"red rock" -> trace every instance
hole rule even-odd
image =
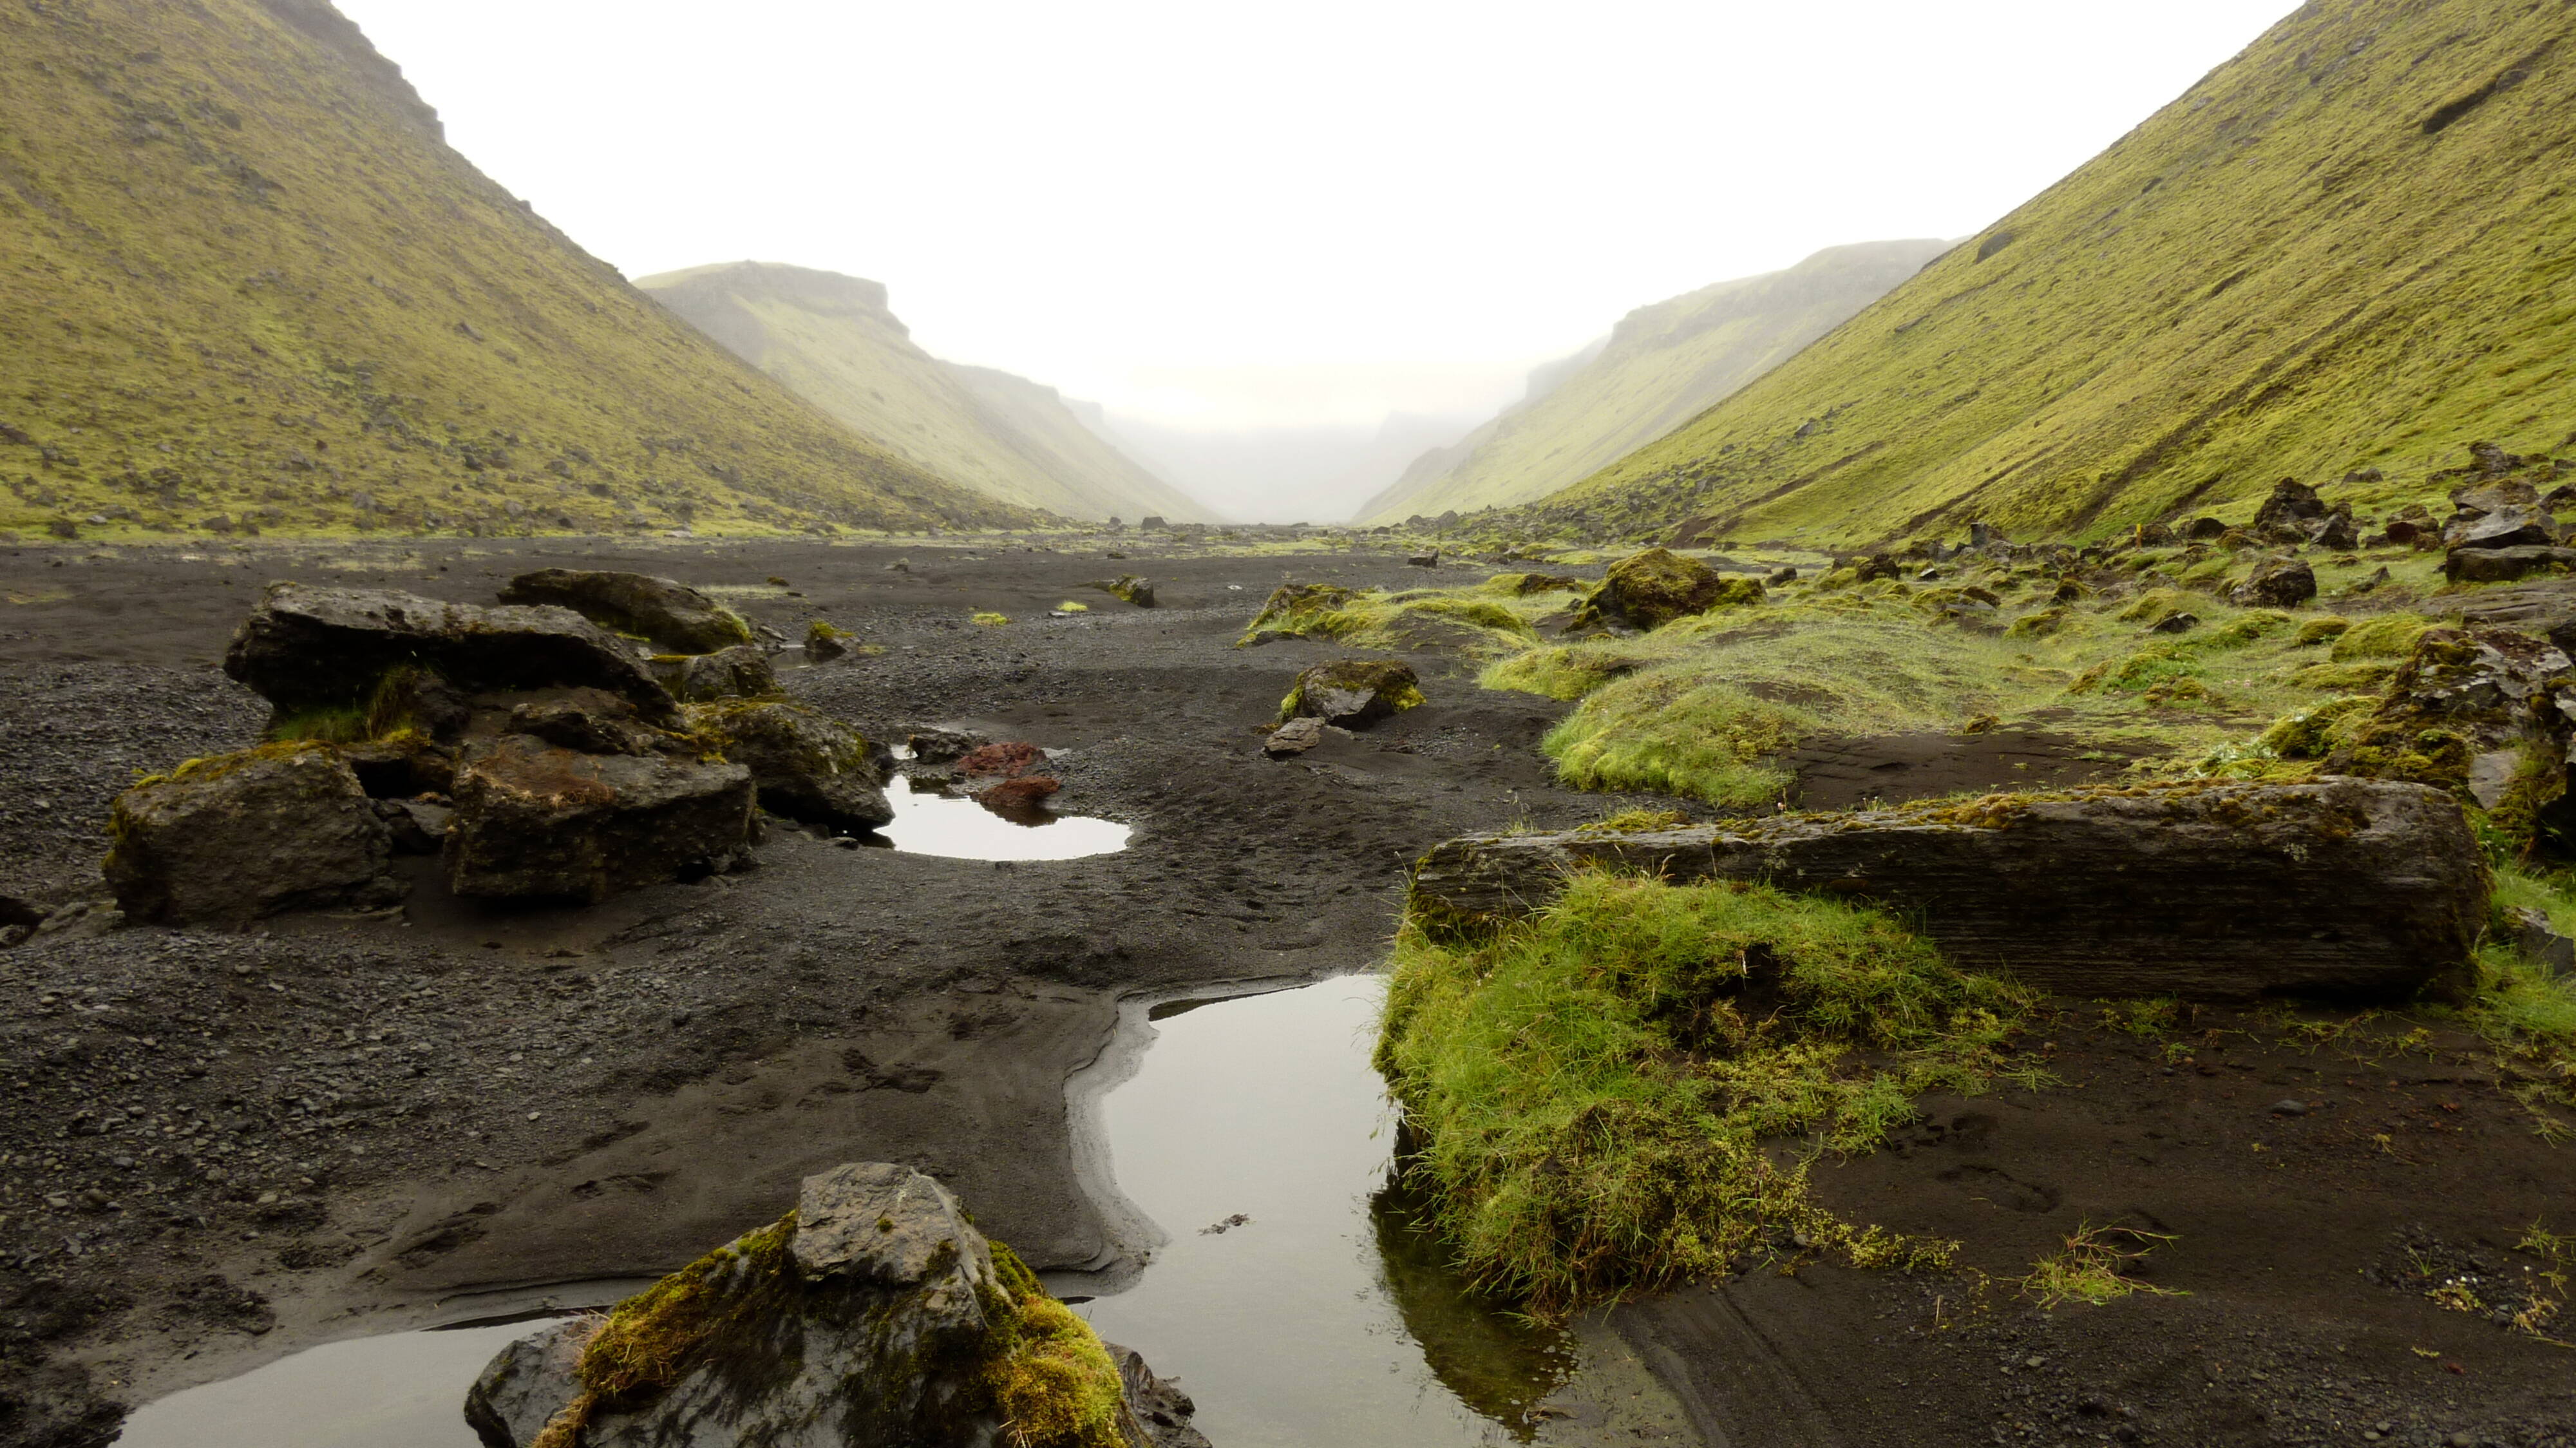
[[[1004,779],[1015,779],[1045,762],[1044,750],[1027,742],[1012,741],[985,745],[966,754],[959,761],[959,771],[970,777],[997,776]]]

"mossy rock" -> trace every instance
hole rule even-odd
[[[1362,595],[1353,590],[1329,584],[1285,584],[1274,590],[1237,644],[1239,648],[1291,637],[1332,636],[1330,618]]]
[[[1083,586],[1101,591],[1137,607],[1150,609],[1158,605],[1152,581],[1138,576],[1123,574],[1114,579],[1091,582]]]
[[[1343,659],[1316,664],[1299,674],[1281,704],[1279,722],[1301,717],[1313,717],[1343,728],[1359,728],[1426,702],[1413,667],[1398,660]]]
[[[2278,719],[2258,738],[2259,745],[2282,758],[2304,760],[2327,758],[2341,738],[2340,727],[2375,708],[2377,700],[2371,696],[2357,695],[2332,700],[2308,710]]]
[[[1612,627],[1644,631],[1705,611],[1722,602],[1757,602],[1763,597],[1760,581],[1747,578],[1727,579],[1702,562],[1659,547],[1628,556],[1611,565],[1604,579],[1578,607],[1573,626],[1577,628]]]

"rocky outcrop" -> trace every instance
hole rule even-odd
[[[1343,728],[1360,728],[1425,702],[1415,671],[1402,661],[1344,659],[1321,662],[1299,673],[1281,705],[1280,722],[1309,717]]]
[[[511,580],[498,597],[506,605],[554,605],[572,609],[587,619],[617,632],[647,639],[658,651],[702,655],[753,641],[746,622],[705,593],[671,579],[625,572],[552,569],[523,574]]]
[[[2282,478],[2258,510],[2254,520],[2254,527],[2259,533],[2281,528],[2302,535],[2306,534],[2311,526],[2327,516],[2327,507],[2316,490],[2292,478]]]
[[[2515,581],[2540,572],[2576,567],[2576,548],[2548,545],[2523,544],[2497,547],[2456,546],[2445,555],[2444,572],[2448,581],[2472,583]]]
[[[2273,995],[2392,1000],[2458,988],[2486,915],[2484,858],[2456,800],[2444,791],[2406,783],[2330,778],[2299,785],[2217,784],[2020,796],[1623,835],[1574,833],[1462,838],[1436,847],[1415,867],[1414,908],[1427,923],[1468,927],[1520,917],[1553,900],[1567,871],[1590,864],[1664,875],[1674,880],[1739,879],[1878,902],[1915,921],[1958,967],[2001,971],[2039,988],[2078,995],[2237,999]]]
[[[573,751],[528,735],[512,734],[470,746],[456,775],[455,815],[445,839],[444,860],[450,888],[460,896],[491,898],[567,898],[593,903],[619,893],[698,871],[728,869],[741,860],[749,844],[755,791],[750,770],[739,764],[668,755],[596,755]]]
[[[225,672],[272,702],[283,713],[364,705],[389,674],[406,666],[426,670],[464,693],[589,685],[626,698],[645,718],[664,719],[673,715],[673,699],[626,644],[569,609],[553,607],[483,607],[447,603],[399,592],[282,583],[273,585],[234,635],[225,658]]]
[[[327,745],[290,743],[194,761],[122,793],[113,804],[109,829],[114,842],[103,868],[120,908],[132,921],[237,923],[294,909],[383,907],[400,901],[406,889],[389,874],[394,837],[348,765]]]
[[[754,1443],[781,1448],[983,1448],[1002,1442],[1037,1448],[1208,1448],[1189,1423],[1191,1402],[1127,1351],[1106,1345],[1043,1288],[1008,1249],[987,1241],[938,1182],[906,1166],[855,1163],[804,1180],[794,1213],[743,1236],[599,1318],[558,1323],[502,1351],[469,1390],[464,1415],[485,1448],[529,1448],[543,1437],[560,1448],[715,1448]]]
[[[756,698],[778,693],[778,684],[768,655],[756,646],[740,645],[701,655],[671,654],[653,656],[649,661],[650,675],[674,697],[690,703],[736,698]]]
[[[867,740],[854,729],[801,706],[780,702],[732,702],[690,707],[689,714],[701,737],[716,746],[726,759],[750,769],[761,807],[784,817],[854,833],[883,827],[895,814],[882,788],[887,776],[878,767]]]

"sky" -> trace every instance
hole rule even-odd
[[[338,0],[443,115],[451,143],[591,251],[632,276],[749,257],[879,279],[916,338],[937,356],[1018,372],[1160,426],[1194,429],[1373,426],[1390,411],[1475,415],[1518,397],[1527,368],[1580,347],[1633,307],[1855,240],[1972,234],[2112,142],[2293,8],[2286,0],[1858,0],[1806,4],[1319,0],[1288,6],[1101,0],[1088,3],[883,4],[828,0]]]

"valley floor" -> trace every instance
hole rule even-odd
[[[596,544],[430,540],[182,550],[0,550],[0,895],[52,904],[98,895],[99,821],[134,774],[253,742],[266,708],[216,667],[227,636],[269,579],[327,580],[485,603],[509,575],[547,565],[636,568],[715,588],[744,615],[795,637],[820,616],[872,648],[783,678],[789,694],[889,738],[917,725],[965,726],[1062,750],[1057,811],[1132,822],[1130,849],[1079,861],[1004,864],[845,848],[778,826],[749,872],[644,891],[587,911],[466,909],[425,883],[406,916],[283,918],[247,935],[149,928],[49,933],[0,957],[0,1445],[107,1442],[123,1406],[336,1336],[454,1315],[476,1292],[666,1270],[778,1212],[802,1174],[855,1158],[916,1163],[955,1186],[985,1228],[1043,1268],[1115,1267],[1126,1247],[1083,1192],[1063,1082],[1110,1043],[1120,997],[1371,968],[1396,924],[1406,864],[1444,837],[1511,824],[1566,827],[1641,800],[1561,789],[1536,744],[1568,705],[1474,686],[1476,660],[1417,653],[1429,704],[1295,761],[1266,760],[1258,744],[1294,671],[1338,650],[1305,641],[1231,647],[1269,591],[1285,580],[1402,587],[1427,577],[1387,554],[1103,556],[1099,546],[949,539],[902,548],[787,543]],[[1818,1196],[1842,1215],[1965,1240],[1964,1272],[1932,1280],[1809,1265],[1620,1306],[1592,1326],[1676,1394],[1708,1444],[2460,1442],[2533,1448],[2576,1441],[2576,1354],[2425,1295],[2462,1276],[2504,1303],[2516,1240],[2537,1221],[2576,1232],[2576,1150],[2541,1137],[2464,1037],[2392,1017],[2332,1035],[2284,1014],[2203,1013],[2184,1035],[2148,1041],[2064,1001],[2048,1091],[1925,1102],[1926,1120],[1900,1149],[1817,1167]],[[2044,1310],[2009,1283],[2089,1221],[2172,1233],[2150,1280],[2179,1294]],[[1608,1370],[1554,1401],[1544,1442],[1638,1441]],[[1988,783],[1979,768],[2077,769],[2082,741],[2040,738],[2011,758],[1922,770],[1936,790]],[[1153,577],[1161,607],[1137,610],[1082,585],[1126,571]],[[1840,741],[1813,761],[1819,781],[1876,770],[1867,741]]]

